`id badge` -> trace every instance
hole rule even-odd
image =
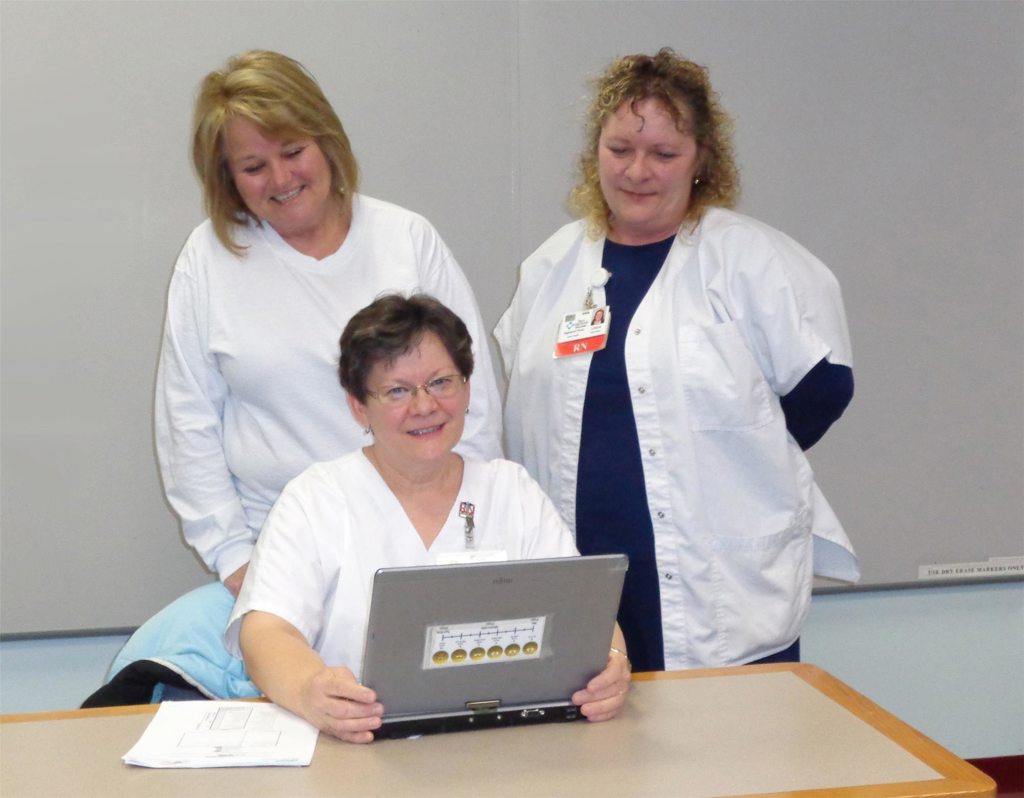
[[[605,305],[593,308],[566,314],[560,323],[553,357],[558,358],[598,351],[606,347],[611,315],[610,306]]]
[[[473,550],[459,551],[439,554],[436,561],[436,565],[447,565],[486,562],[503,562],[508,560],[507,550],[499,549],[501,550]]]

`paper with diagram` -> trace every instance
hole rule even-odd
[[[318,734],[316,728],[286,710],[269,703],[223,701],[182,701],[163,703],[138,742],[122,757],[125,764],[159,768],[188,768],[266,766],[308,766],[311,762]]]

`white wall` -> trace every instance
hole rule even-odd
[[[802,644],[804,660],[820,666],[963,758],[1024,755],[1024,582],[1009,583],[815,596]],[[98,637],[0,642],[0,713],[27,712],[73,708],[102,683],[104,672],[125,638]]]
[[[745,185],[741,210],[785,230],[831,266],[844,290],[853,343],[858,395],[843,420],[811,454],[820,483],[860,554],[867,584],[915,581],[919,566],[1024,554],[1023,368],[1024,136],[1024,4],[999,2],[549,2],[0,2],[2,261],[0,384],[3,633],[132,627],[207,577],[180,539],[176,520],[164,502],[152,449],[153,385],[167,282],[176,251],[203,214],[187,158],[188,118],[197,83],[231,53],[260,45],[299,57],[316,74],[349,130],[370,194],[416,209],[436,225],[465,269],[488,325],[506,308],[520,260],[568,218],[562,208],[581,136],[579,117],[587,80],[616,54],[655,50],[666,43],[706,65],[737,125],[737,151]]]
[[[1021,553],[1021,160],[1021,3],[545,3],[1,2],[3,121],[4,525],[3,624],[13,631],[135,624],[206,577],[183,546],[161,497],[151,445],[152,383],[166,284],[174,254],[201,212],[185,154],[189,106],[198,79],[231,53],[253,46],[274,47],[304,60],[321,79],[355,141],[369,192],[421,211],[437,225],[468,272],[488,322],[495,321],[513,288],[516,263],[563,220],[585,80],[617,53],[653,50],[665,43],[708,65],[726,106],[736,115],[746,211],[788,231],[833,267],[844,287],[857,357],[858,396],[846,418],[813,453],[815,469],[866,562],[869,582],[913,579],[920,562]],[[1023,754],[1024,588],[1019,584],[819,596],[805,638],[806,655],[964,756]],[[0,706],[6,711],[74,706],[97,685],[120,639],[84,638],[0,644]]]

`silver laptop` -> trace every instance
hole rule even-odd
[[[406,737],[421,734],[570,720],[582,717],[570,697],[605,667],[628,560],[624,554],[386,569],[375,573],[361,681],[376,691],[385,711],[382,727],[374,732],[376,738]]]

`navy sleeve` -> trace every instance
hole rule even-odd
[[[854,390],[853,371],[848,367],[830,363],[822,358],[801,380],[790,392],[780,399],[788,430],[803,450],[807,450],[820,440],[834,422],[838,420],[852,399]]]

